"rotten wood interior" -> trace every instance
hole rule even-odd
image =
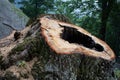
[[[78,53],[86,55],[104,59],[111,60],[115,59],[115,55],[114,53],[108,45],[103,41],[99,39],[92,35],[88,32],[82,28],[68,23],[61,22],[57,20],[50,19],[45,17],[41,18],[40,17],[41,28],[41,32],[45,39],[45,40],[52,50],[56,52],[58,54],[69,54]]]

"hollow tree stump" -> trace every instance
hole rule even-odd
[[[112,68],[114,62],[115,56],[114,52],[111,49],[105,42],[99,39],[92,35],[88,32],[80,27],[67,23],[61,22],[57,20],[50,19],[46,17],[42,17],[41,19],[40,17],[40,21],[41,27],[40,25],[41,39],[41,46],[40,53],[44,55],[41,58],[40,56],[41,62],[35,64],[40,64],[38,67],[34,66],[32,70],[34,78],[37,79],[46,79],[50,78],[50,80],[114,80],[114,76]],[[40,63],[44,63],[44,65],[42,64]],[[43,65],[42,66],[42,67],[39,66]]]

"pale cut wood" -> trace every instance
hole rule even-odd
[[[44,37],[46,42],[48,43],[49,47],[53,50],[58,54],[72,54],[76,53],[83,54],[88,56],[92,56],[98,58],[102,58],[108,60],[113,60],[115,59],[115,55],[111,48],[103,41],[99,39],[92,35],[88,32],[82,28],[68,23],[61,22],[56,20],[52,20],[45,17],[44,17],[40,19],[41,27],[41,32]]]

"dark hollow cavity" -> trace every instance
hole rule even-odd
[[[59,25],[64,28],[62,31],[61,35],[60,33],[61,38],[69,42],[70,43],[76,43],[84,46],[90,49],[93,49],[97,51],[104,51],[104,48],[99,44],[94,42],[94,40],[92,40],[92,38],[87,35],[84,34],[80,32],[75,28],[67,27],[69,26],[65,26]]]

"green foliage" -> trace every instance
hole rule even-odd
[[[8,0],[12,3],[14,3],[16,1],[14,0]]]
[[[48,0],[50,1],[46,0],[23,0],[20,2],[18,3],[23,5],[22,6],[20,9],[24,11],[23,12],[27,15],[28,15],[28,17],[32,18],[36,17],[40,14],[46,13],[49,9],[53,8],[53,0]]]
[[[94,18],[95,17],[90,17],[86,16],[88,17],[84,16],[79,22],[81,22],[81,24],[80,25],[89,32],[94,35],[99,37],[99,33],[98,35],[99,32],[100,26],[100,19]]]
[[[80,0],[69,0],[65,1],[59,0],[41,0],[43,1],[39,0],[22,0],[22,1],[18,3],[24,5],[21,8],[26,15],[27,15],[31,18],[35,18],[38,16],[36,15],[47,13],[52,13],[65,15],[67,17],[75,24],[84,28],[90,32],[94,35],[99,36],[98,31],[99,31],[100,23],[100,9],[97,3],[98,3],[98,1],[90,0],[84,0],[86,1]]]
[[[99,36],[98,31],[99,33],[100,23],[101,23],[100,18],[100,9],[97,3],[99,2],[92,0],[84,0],[86,1],[78,0],[70,0],[65,2],[60,0],[58,0],[58,2],[57,0],[55,4],[56,8],[56,12],[54,13],[61,14],[62,14],[66,16],[75,24],[82,27],[87,30],[94,35]]]
[[[17,64],[18,67],[25,67],[26,63],[25,61],[18,61]]]

